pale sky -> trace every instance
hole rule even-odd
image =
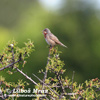
[[[62,5],[64,2],[68,0],[39,0],[39,1],[45,9],[46,8],[47,10],[56,10],[62,7]],[[96,8],[100,9],[100,0],[82,0],[82,1],[85,1],[89,3],[89,2],[95,4],[96,6],[95,6]],[[81,1],[81,0],[78,0],[78,1]],[[75,0],[74,0],[75,1]],[[77,1],[77,0],[76,0]]]
[[[62,3],[62,0],[40,0],[39,1],[46,9],[51,10],[55,10],[59,9],[64,1],[66,1],[64,0],[63,1]]]

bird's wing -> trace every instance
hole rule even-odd
[[[61,44],[61,43],[57,37],[55,35],[51,34],[49,35],[51,36],[49,36],[51,40],[52,40],[57,44]]]

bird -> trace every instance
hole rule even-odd
[[[43,32],[44,37],[47,43],[52,47],[57,46],[55,45],[60,45],[66,48],[67,48],[67,46],[60,42],[58,38],[52,33],[51,32],[49,28],[45,28],[42,32]]]

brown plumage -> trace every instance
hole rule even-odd
[[[61,43],[57,37],[53,34],[51,32],[48,28],[45,28],[43,31],[44,36],[46,41],[49,45],[53,47],[53,46],[57,45],[57,44],[67,48],[67,46],[66,46],[62,43]]]

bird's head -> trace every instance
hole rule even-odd
[[[47,33],[49,35],[51,33],[49,29],[47,28],[46,28],[41,32],[43,32],[45,39],[46,37]]]

